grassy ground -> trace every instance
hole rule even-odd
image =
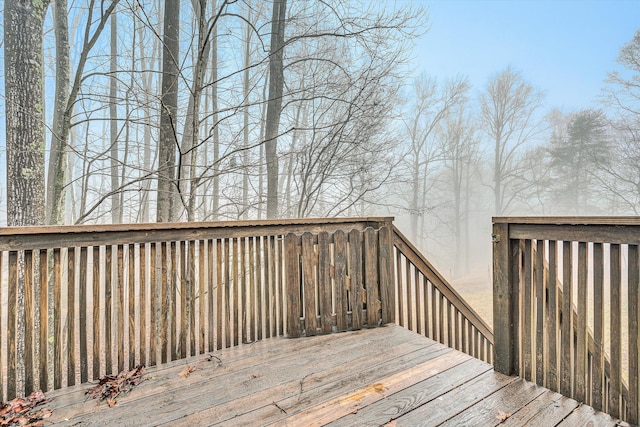
[[[457,281],[452,281],[452,285],[471,306],[487,323],[491,327],[493,327],[493,315],[492,292],[492,285],[486,278],[468,278]]]

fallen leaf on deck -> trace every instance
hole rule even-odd
[[[391,420],[385,424],[384,425],[383,427],[396,427],[397,425],[397,421],[394,419]]]
[[[193,365],[188,365],[177,375],[184,378],[185,378],[189,377],[191,373],[195,371],[196,369],[197,368]]]
[[[25,398],[18,397],[6,403],[0,402],[0,425],[5,426],[17,425],[36,426],[43,425],[42,420],[49,417],[53,411],[46,409],[41,409],[37,410],[35,408],[51,401],[53,399],[47,399],[42,391],[38,390],[33,392]]]
[[[496,419],[500,420],[501,423],[505,421],[510,417],[512,416],[512,413],[507,413],[499,410],[498,412],[498,416],[496,416]]]
[[[116,398],[129,392],[142,381],[144,373],[144,365],[139,365],[130,371],[125,370],[115,375],[106,375],[100,378],[97,384],[86,391],[85,394],[94,399],[101,401],[106,400],[110,408],[116,404]]]

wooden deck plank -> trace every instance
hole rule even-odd
[[[558,393],[547,390],[503,422],[502,425],[507,426],[522,426],[524,425],[533,427],[537,426],[541,427],[545,427],[558,424],[572,412],[580,403],[572,399],[565,397]]]
[[[474,359],[469,359],[426,380],[416,384],[390,396],[377,404],[369,406],[360,410],[356,413],[351,413],[330,424],[333,427],[358,425],[363,426],[379,426],[398,418],[428,402],[439,397],[448,391],[465,383],[478,376],[491,370],[491,366]]]
[[[205,421],[210,425],[240,426],[251,424],[265,424],[276,421],[334,396],[349,392],[354,386],[361,386],[386,376],[414,366],[425,359],[449,351],[442,346],[436,345],[416,349],[415,344],[405,343],[394,347],[391,351],[394,363],[387,363],[386,354],[380,353],[375,357],[367,356],[354,360],[352,364],[360,368],[355,372],[350,365],[340,364],[333,368],[289,381],[278,386],[245,396],[180,419],[179,421],[192,425],[198,425]]]
[[[440,372],[458,364],[467,359],[467,355],[457,352],[451,352],[432,359],[406,370],[385,378],[377,382],[368,384],[346,395],[339,396],[319,405],[289,417],[275,424],[277,426],[322,426],[378,401],[396,392],[433,376]]]
[[[451,389],[437,398],[400,417],[395,420],[398,426],[430,426],[437,425],[444,422],[480,400],[511,383],[517,379],[490,371],[471,379],[472,380],[458,387]]]
[[[543,393],[545,389],[522,379],[518,379],[505,387],[486,397],[445,422],[442,426],[458,426],[462,425],[471,426],[487,426],[500,424],[503,418],[509,414],[513,414]]]
[[[289,340],[278,338],[277,339],[261,341],[238,348],[226,349],[211,354],[222,360],[225,371],[211,373],[212,378],[232,369],[239,369],[266,361],[284,352],[296,353],[309,345],[302,340]],[[204,357],[200,356],[192,359],[170,362],[159,368],[150,368],[145,375],[145,379],[152,379],[154,386],[145,381],[135,389],[136,393],[122,398],[118,402],[130,400],[147,392],[146,388],[154,387],[163,382],[176,377],[177,373],[188,364],[193,364]],[[84,391],[89,387],[86,385],[68,388],[49,394],[55,399],[47,405],[49,409],[54,410],[54,415],[60,409],[69,405],[79,405],[84,399]],[[316,338],[316,346],[325,346],[332,340],[332,336],[328,335]],[[356,337],[356,333],[351,337],[345,334],[347,341]],[[195,371],[194,376],[201,375],[202,371]],[[376,340],[375,336],[369,338]]]
[[[128,395],[119,398],[116,407],[85,400],[84,392],[90,384],[52,392],[48,395],[55,399],[46,406],[54,412],[46,424],[67,425],[162,425],[183,426],[206,425],[242,426],[247,425],[382,425],[393,420],[398,425],[499,425],[498,411],[512,414],[503,424],[512,426],[549,425],[577,426],[591,423],[595,425],[617,425],[612,418],[524,380],[495,373],[490,365],[398,326],[392,326],[297,339],[274,338],[216,352],[209,362],[202,361],[203,356],[172,362],[162,367],[149,369],[143,382]],[[177,375],[188,364],[196,364],[197,368],[187,379]]]
[[[403,334],[391,336],[379,333],[371,335],[367,334],[365,339],[359,334],[346,334],[338,339],[333,335],[315,345],[310,345],[310,339],[290,340],[282,340],[269,346],[267,341],[262,342],[263,346],[272,350],[271,354],[261,354],[260,350],[256,349],[256,355],[227,361],[223,356],[219,356],[224,364],[221,369],[209,369],[205,366],[201,369],[194,372],[187,378],[182,378],[177,375],[185,365],[178,365],[171,369],[163,370],[152,376],[150,381],[144,382],[129,395],[118,400],[119,411],[111,411],[104,405],[96,405],[93,401],[55,410],[56,419],[76,418],[76,421],[87,422],[98,414],[102,422],[117,423],[124,411],[130,411],[131,415],[127,419],[137,425],[144,424],[151,416],[164,420],[171,420],[231,399],[239,398],[247,393],[247,384],[252,381],[261,384],[266,389],[285,381],[291,376],[301,377],[317,370],[327,369],[335,362],[334,358],[344,363],[369,354],[384,343],[392,346],[401,344],[406,338]],[[325,354],[331,354],[333,358],[327,358]],[[212,393],[222,389],[224,393]],[[136,406],[137,410],[129,409]]]
[[[600,427],[617,426],[629,426],[629,424],[621,422],[602,412],[598,412],[591,407],[584,405],[580,405],[572,411],[572,413],[561,422],[556,425],[559,426],[596,426]]]

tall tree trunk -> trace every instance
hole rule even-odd
[[[214,221],[219,219],[220,201],[220,156],[219,121],[218,107],[219,109],[218,98],[218,42],[217,25],[212,29],[211,40],[211,99],[213,114],[212,118],[213,122],[212,136],[213,142],[213,176],[212,213]]]
[[[249,138],[249,116],[250,74],[249,69],[251,62],[251,35],[252,17],[251,8],[248,8],[244,42],[244,54],[243,97],[244,102],[243,115],[243,135],[244,139],[243,162],[242,202],[242,219],[248,219],[249,207],[248,195],[249,189],[249,147],[250,143]]]
[[[43,23],[48,1],[33,2],[28,0],[12,0],[5,2],[4,16],[5,44],[5,88],[7,167],[7,224],[11,226],[44,224],[45,218],[45,202],[44,153],[45,142],[44,129],[43,65]]]
[[[158,144],[158,182],[157,213],[156,218],[158,222],[166,222],[172,220],[172,205],[173,195],[176,191],[175,174],[176,150],[178,146],[176,128],[177,116],[179,62],[179,35],[180,13],[180,2],[173,0],[166,0],[164,14],[163,61],[160,118],[160,132]]]
[[[274,0],[273,6],[269,69],[269,93],[267,107],[267,114],[265,134],[265,158],[267,169],[267,218],[277,218],[278,210],[278,177],[279,173],[277,151],[277,142],[281,112],[284,81],[283,67],[284,37],[286,13],[286,0]]]
[[[56,224],[62,221],[62,206],[63,202],[59,196],[57,201],[55,195],[63,188],[65,171],[64,148],[66,141],[62,140],[63,132],[63,117],[66,109],[69,93],[70,65],[67,0],[56,0],[53,4],[53,15],[55,39],[56,65],[55,96],[53,110],[53,118],[48,172],[47,177],[46,212],[46,224]]]
[[[122,222],[122,207],[120,203],[120,196],[117,190],[119,186],[119,173],[118,169],[119,165],[118,156],[119,149],[118,144],[119,137],[118,122],[118,107],[117,103],[118,91],[117,64],[118,60],[118,53],[117,14],[113,13],[110,19],[110,69],[109,90],[110,102],[109,106],[110,124],[110,178],[112,195],[111,196],[111,220],[114,225]]]

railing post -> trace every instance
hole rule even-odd
[[[512,305],[514,288],[511,260],[509,231],[507,223],[494,223],[492,236],[493,248],[493,313],[494,335],[494,367],[495,371],[508,375],[514,374],[517,368],[514,364],[516,347],[513,320],[513,312],[516,308]]]
[[[382,323],[385,324],[395,322],[395,302],[394,277],[394,268],[392,228],[392,224],[389,222],[379,229],[379,269],[380,293],[382,305]]]

